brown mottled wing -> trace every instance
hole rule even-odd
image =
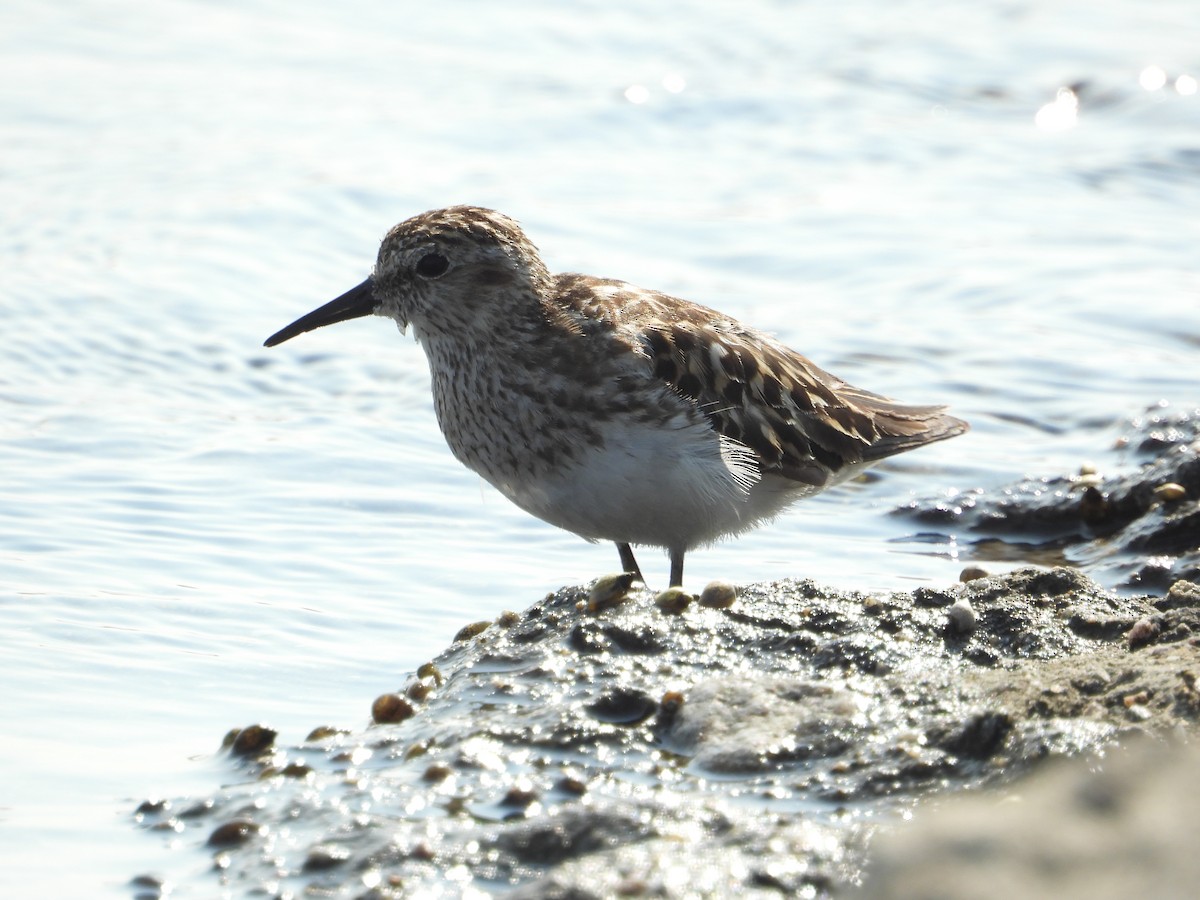
[[[872,462],[903,451],[960,434],[967,429],[966,423],[944,414],[940,406],[909,406],[851,386],[766,336],[694,305],[687,310],[691,315],[670,325],[646,325],[642,336],[656,375],[696,402],[719,432],[750,447],[758,456],[763,469],[805,483],[822,485],[847,465]]]
[[[555,296],[546,305],[548,319],[558,327],[583,336],[609,335],[626,351],[648,359],[654,375],[697,404],[718,432],[749,447],[757,455],[763,471],[821,487],[849,465],[867,463],[964,432],[968,424],[943,413],[943,406],[908,406],[849,385],[769,337],[704,307],[618,281],[575,274],[556,275]]]

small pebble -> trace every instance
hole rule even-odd
[[[340,865],[351,858],[351,851],[345,847],[333,844],[322,844],[310,849],[302,868],[306,872],[324,871]]]
[[[1126,636],[1128,647],[1131,651],[1136,650],[1152,642],[1161,632],[1161,627],[1149,618],[1142,618],[1131,627]]]
[[[388,693],[380,696],[373,702],[371,710],[373,721],[379,724],[389,724],[401,722],[412,716],[414,712],[414,708],[408,700],[396,693]]]
[[[1153,492],[1156,498],[1164,502],[1169,503],[1184,499],[1187,495],[1187,491],[1182,485],[1172,482],[1159,485],[1155,488]]]
[[[1142,705],[1149,701],[1151,697],[1148,691],[1143,689],[1135,693],[1126,695],[1122,701],[1126,708],[1130,708],[1136,705]]]
[[[259,832],[262,828],[256,823],[247,819],[235,819],[218,826],[210,835],[207,842],[209,846],[224,847],[236,846],[244,843]]]
[[[403,757],[406,761],[424,756],[428,754],[432,748],[430,740],[425,740],[414,743],[405,750]]]
[[[1112,516],[1112,506],[1107,496],[1094,485],[1088,485],[1080,496],[1079,507],[1080,516],[1085,523],[1095,525],[1105,524]]]
[[[669,691],[664,693],[660,701],[660,707],[664,713],[672,714],[678,711],[685,703],[685,698],[682,692],[676,691]]]
[[[597,579],[590,590],[587,605],[587,612],[596,613],[617,606],[626,599],[636,576],[632,573],[618,573],[602,576]]]
[[[214,811],[216,804],[210,797],[191,804],[178,813],[179,817],[183,819],[190,820],[206,817]]]
[[[737,597],[737,591],[734,585],[727,582],[716,580],[705,586],[698,599],[700,605],[709,608],[723,609],[732,606]]]
[[[959,634],[967,634],[973,632],[977,625],[978,617],[970,603],[964,599],[959,599],[945,610],[949,626],[952,631]]]
[[[431,861],[436,859],[436,854],[433,848],[425,841],[420,841],[411,848],[409,852],[410,858],[422,861]]]
[[[434,783],[438,783],[444,780],[453,774],[453,770],[448,766],[442,763],[435,763],[428,766],[421,777],[427,782]]]
[[[415,701],[420,702],[426,699],[433,688],[426,681],[415,681],[406,688],[405,693],[408,698]]]
[[[661,612],[671,615],[677,615],[683,612],[693,600],[693,596],[678,587],[671,587],[657,594],[654,601],[656,606]]]
[[[618,884],[615,892],[616,896],[625,897],[640,897],[649,895],[652,889],[650,884],[643,879],[635,877],[627,877]]]
[[[433,662],[427,662],[418,668],[417,673],[417,678],[432,678],[436,686],[441,686],[443,683],[443,677],[440,671]]]
[[[346,730],[328,726],[317,726],[311,730],[305,739],[305,742],[316,742],[341,734],[347,734]]]
[[[238,731],[234,734],[230,749],[232,754],[238,756],[256,756],[270,749],[277,734],[275,730],[259,725],[252,725]]]
[[[480,634],[493,624],[489,621],[480,621],[465,626],[458,631],[452,640],[455,642],[460,642],[468,640]]]
[[[1131,706],[1127,707],[1127,716],[1134,721],[1144,721],[1152,717],[1153,714],[1151,710],[1145,706],[1136,704]]]
[[[588,787],[586,782],[580,778],[569,774],[563,776],[555,782],[554,788],[560,792],[575,796],[581,796],[587,792]]]
[[[990,573],[985,569],[977,565],[968,565],[961,570],[959,577],[959,581],[963,583],[990,577]]]
[[[539,794],[530,783],[523,781],[509,788],[501,802],[502,805],[525,809],[539,800]]]

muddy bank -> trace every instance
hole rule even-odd
[[[662,601],[645,591],[565,589],[524,610],[466,629],[448,650],[372,706],[376,725],[352,731],[319,728],[304,742],[278,740],[269,729],[244,730],[228,746],[230,783],[203,797],[145,801],[134,815],[140,824],[211,860],[211,880],[233,892],[340,897],[457,896],[510,892],[517,897],[816,895],[844,893],[860,879],[875,828],[952,791],[1011,783],[1049,759],[1101,751],[1136,734],[1192,733],[1200,713],[1200,587],[1181,581],[1162,597],[1115,595],[1070,569],[1029,570],[909,593],[869,594],[829,591],[805,580],[749,587],[726,608]],[[138,890],[151,897],[164,873],[147,873]]]

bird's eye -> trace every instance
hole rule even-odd
[[[442,275],[449,269],[449,260],[441,254],[436,252],[432,252],[423,256],[417,263],[415,269],[416,273],[424,278],[434,279]]]

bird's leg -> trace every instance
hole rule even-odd
[[[618,542],[616,545],[619,553],[622,568],[622,572],[633,573],[639,581],[645,584],[645,580],[641,572],[630,545],[631,544]]]
[[[676,551],[672,550],[669,555],[670,557],[670,582],[669,587],[682,587],[683,570],[685,551]]]

